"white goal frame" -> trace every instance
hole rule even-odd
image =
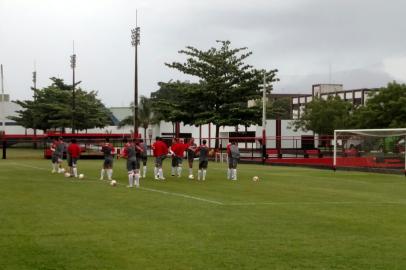
[[[355,133],[362,134],[362,132],[373,132],[378,131],[384,132],[386,131],[395,133],[394,136],[405,136],[404,144],[405,150],[405,157],[404,172],[406,176],[406,128],[392,128],[390,129],[352,129],[338,130],[334,130],[334,136],[333,143],[334,147],[333,158],[333,165],[334,171],[336,168],[337,148],[337,132],[350,132]],[[368,135],[372,136],[369,134],[368,134]]]

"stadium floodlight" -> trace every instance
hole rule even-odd
[[[334,148],[333,159],[333,169],[340,168],[355,168],[365,170],[388,172],[402,172],[406,175],[406,128],[394,128],[390,129],[361,129],[335,130],[333,144]]]
[[[4,111],[5,107],[4,100],[5,102],[4,95],[4,77],[3,70],[3,66],[1,63],[0,68],[0,72],[1,90],[1,97],[0,101],[1,111],[0,122],[1,120],[1,127],[0,131],[1,133],[5,133],[5,113]],[[4,153],[3,156],[4,158]],[[4,152],[4,149],[3,150]]]
[[[262,153],[263,163],[265,163],[266,157],[266,103],[267,99],[266,97],[267,89],[269,85],[267,83],[266,71],[264,69],[263,71],[263,84],[259,85],[259,87],[262,87],[263,96],[262,97],[262,103],[263,107],[262,114]]]
[[[136,26],[135,28],[131,30],[131,43],[132,45],[135,49],[135,60],[134,81],[134,110],[133,114],[134,132],[134,136],[138,135],[138,83],[138,45],[140,45],[140,27],[137,26],[138,22],[137,19],[138,21],[137,10],[136,13]]]
[[[72,117],[71,121],[72,129],[71,133],[75,133],[75,109],[76,105],[75,98],[75,77],[76,59],[76,55],[74,52],[74,40],[73,42],[73,53],[70,57],[70,64],[72,71]]]
[[[33,97],[34,101],[36,101],[37,95],[36,91],[37,89],[37,74],[36,67],[36,63],[34,60],[34,71],[32,73],[33,75],[32,80],[33,84],[33,88],[32,88],[34,92]],[[36,123],[36,118],[34,115],[33,120],[34,132],[34,136],[38,135],[37,134]]]

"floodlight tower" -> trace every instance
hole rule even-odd
[[[135,49],[135,64],[134,85],[134,111],[133,116],[134,122],[134,136],[138,136],[138,50],[138,46],[140,43],[140,27],[137,26],[137,11],[136,13],[136,26],[135,28],[131,30],[131,43],[132,45]]]
[[[37,77],[36,64],[34,60],[34,70],[32,74],[33,74],[32,83],[33,81],[33,87],[32,89],[34,93],[33,96],[34,101],[36,101],[37,93],[36,94],[37,87],[36,82],[37,84]],[[34,129],[34,136],[38,135],[37,134],[36,126],[36,122],[35,115],[33,119]]]
[[[5,127],[4,110],[5,106],[4,101],[4,87],[3,70],[3,66],[1,63],[0,67],[0,71],[1,89],[1,115],[0,119],[1,123],[1,132],[5,132]],[[4,153],[3,156],[4,158]]]
[[[263,80],[263,84],[261,85],[263,89],[262,90],[263,94],[262,99],[262,103],[263,107],[262,114],[262,155],[263,163],[265,163],[266,157],[267,156],[266,151],[266,106],[267,99],[266,95],[267,91],[266,72],[264,69]]]
[[[73,44],[73,53],[70,57],[70,62],[72,70],[72,117],[71,121],[72,129],[71,133],[75,133],[75,105],[76,107],[75,100],[75,77],[76,59],[76,55],[74,52],[74,42]]]
[[[36,64],[34,61],[34,70],[32,74],[33,74],[33,80],[32,78],[33,86],[34,94],[34,98],[35,100],[36,96],[35,90],[37,89],[36,85],[37,81],[37,73],[36,68]]]

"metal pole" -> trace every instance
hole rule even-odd
[[[333,170],[336,170],[336,161],[337,145],[337,138],[336,131],[334,131],[334,136],[333,145],[334,143],[333,147],[334,145],[333,161]]]
[[[138,49],[137,51],[138,45],[136,45],[135,48],[135,65],[134,84],[134,136],[137,136],[138,134],[138,92]]]
[[[134,111],[133,115],[134,123],[134,136],[138,136],[138,128],[139,124],[138,121],[138,46],[140,43],[140,27],[138,27],[138,14],[136,10],[136,28],[132,29],[131,31],[132,35],[131,36],[132,40],[132,44],[135,48],[135,56],[134,85]]]
[[[5,121],[4,117],[5,115],[4,111],[5,107],[4,100],[4,77],[3,70],[3,66],[1,63],[0,67],[1,85],[1,119],[0,117],[1,125],[1,129],[0,131],[5,132],[5,125],[4,121]]]
[[[406,136],[404,136],[404,154],[405,154],[404,158],[405,164],[404,171],[405,177],[406,175]]]
[[[71,117],[72,133],[75,133],[75,113],[76,105],[75,98],[76,100],[75,91],[75,77],[76,59],[76,55],[74,52],[74,42],[73,45],[73,54],[71,55],[71,59],[72,77],[72,115]]]
[[[262,119],[262,149],[263,163],[265,163],[266,157],[266,74],[264,71],[263,82],[263,95],[262,100],[263,104]]]
[[[36,87],[37,79],[36,64],[34,60],[34,64],[33,79],[33,89],[34,93],[33,95],[34,103],[36,100],[36,93],[37,85]],[[34,135],[35,137],[37,133],[36,124],[36,120],[34,115],[33,119]]]

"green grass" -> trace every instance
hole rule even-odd
[[[149,159],[149,177],[141,182],[142,189],[128,189],[123,160],[116,161],[114,174],[119,183],[116,189],[98,179],[101,161],[79,160],[79,171],[86,174],[85,180],[69,180],[60,175],[50,173],[50,161],[41,159],[39,151],[9,150],[9,159],[0,161],[0,269],[228,269],[406,269],[406,180],[404,176],[321,170],[253,165],[239,165],[239,181],[233,182],[225,180],[226,169],[224,164],[210,162],[206,182],[191,181],[186,178],[187,170],[183,170],[184,176],[180,179],[169,177],[169,161],[164,168],[167,180],[163,182],[152,180],[152,159]],[[250,180],[255,174],[260,177],[259,183]]]

